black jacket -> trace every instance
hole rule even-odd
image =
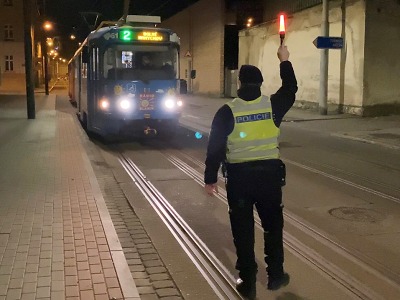
[[[234,120],[232,112],[229,106],[225,103],[216,113],[212,123],[207,151],[207,155],[205,163],[206,167],[204,177],[204,182],[207,184],[212,184],[217,182],[218,172],[220,165],[224,160],[225,162],[227,138],[229,134],[233,131],[234,125]],[[292,106],[295,100],[295,94],[298,88],[296,79],[292,65],[290,61],[285,61],[280,64],[280,74],[282,81],[282,85],[277,92],[270,97],[272,108],[273,119],[276,126],[279,127],[284,116]],[[238,91],[238,97],[244,100],[249,101],[254,100],[261,96],[260,88],[256,86],[243,86]]]

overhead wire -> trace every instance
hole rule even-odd
[[[171,2],[173,1],[171,0],[169,0],[165,2],[155,9],[153,9],[150,13],[149,11],[148,15],[151,15],[155,12],[159,10]]]

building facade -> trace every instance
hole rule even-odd
[[[25,61],[25,56],[23,0],[0,0],[0,93],[16,94],[22,94],[26,93]],[[46,34],[43,30],[43,20],[39,13],[44,9],[40,7],[41,1],[30,0],[32,28],[32,42],[33,46],[32,53],[32,60],[34,76],[34,86],[37,88],[44,85],[45,76],[44,67],[44,62],[45,56],[42,48],[43,42],[47,42],[48,76],[50,83],[54,83],[58,76],[66,76],[67,70],[67,63],[65,59],[59,57],[58,53],[61,47],[60,37],[53,36],[53,32]]]
[[[5,91],[13,92],[25,90],[25,61],[24,48],[23,7],[23,0],[0,0],[0,92]]]
[[[330,111],[337,111],[366,116],[374,116],[395,113],[400,113],[400,87],[398,78],[400,74],[400,57],[396,54],[400,45],[400,2],[393,0],[338,0],[329,2],[329,37],[344,37],[344,48],[340,50],[329,50],[328,83],[328,107]],[[289,15],[285,41],[291,53],[291,60],[294,66],[298,80],[299,88],[295,105],[301,107],[318,108],[320,71],[320,50],[316,48],[313,42],[321,33],[322,5],[318,4]],[[239,64],[255,64],[262,70],[265,80],[263,87],[264,93],[269,94],[274,92],[280,86],[280,81],[275,53],[280,41],[277,28],[276,19],[258,26],[239,32]]]
[[[181,45],[181,52],[180,70],[181,78],[187,81],[187,85],[189,93],[200,93],[215,96],[219,96],[223,95],[224,83],[223,61],[224,35],[224,0],[215,0],[211,2],[207,0],[201,0],[167,20],[162,22],[161,26],[173,29],[180,37]],[[195,78],[190,78],[194,75],[192,71],[195,71]]]
[[[329,0],[329,37],[344,37],[344,49],[329,50],[328,79],[328,110],[366,116],[376,116],[400,112],[400,57],[397,53],[400,45],[400,3],[396,0]],[[263,23],[238,31],[238,68],[244,64],[254,64],[262,70],[265,79],[262,89],[265,94],[272,94],[280,87],[279,64],[276,57],[276,52],[280,42],[277,20],[278,12],[287,12],[286,36],[285,41],[291,53],[290,57],[296,72],[299,88],[295,105],[304,108],[317,108],[319,100],[320,70],[320,51],[312,42],[321,35],[322,13],[322,0],[284,0],[277,2],[264,0],[262,5],[263,13]],[[226,1],[202,0],[162,23],[163,26],[173,28],[181,36],[181,78],[190,81],[190,92],[215,96],[227,96],[223,86],[227,83],[224,63],[224,59],[237,45],[227,43],[225,26],[239,21],[254,15],[254,11],[243,11],[243,6],[236,9],[237,15],[232,17],[226,6]],[[196,78],[190,79],[190,69],[196,69]]]

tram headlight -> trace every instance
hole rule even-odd
[[[128,110],[131,106],[131,104],[129,100],[125,99],[123,99],[122,101],[121,99],[120,106],[123,110]]]
[[[176,103],[175,99],[171,97],[169,97],[164,100],[164,104],[167,109],[173,109],[175,107]]]
[[[108,99],[104,97],[102,98],[101,98],[99,102],[99,106],[101,110],[106,111],[109,109],[110,105],[110,103]]]
[[[131,111],[133,108],[133,99],[128,97],[123,97],[119,99],[118,103],[118,107],[121,111],[126,112]]]
[[[164,100],[164,104],[165,108],[169,110],[173,110],[182,106],[183,104],[183,102],[175,97],[176,96],[167,96]]]

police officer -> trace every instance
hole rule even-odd
[[[218,191],[217,184],[217,176],[221,162],[226,170],[226,185],[230,220],[234,244],[236,248],[237,257],[236,268],[239,272],[236,288],[241,295],[251,299],[255,298],[257,266],[254,251],[254,229],[253,204],[256,208],[264,231],[264,241],[265,261],[267,265],[268,283],[266,287],[270,290],[276,290],[289,283],[289,276],[283,269],[284,256],[283,245],[283,220],[282,187],[285,182],[285,165],[279,158],[279,127],[284,116],[294,103],[297,90],[297,81],[289,57],[287,47],[283,45],[279,47],[277,54],[280,61],[280,74],[282,81],[282,85],[277,92],[270,97],[262,95],[260,88],[263,81],[263,77],[259,69],[252,65],[244,65],[240,68],[239,75],[240,86],[237,97],[220,108],[215,115],[213,120],[208,144],[204,179],[206,192],[211,196]]]

